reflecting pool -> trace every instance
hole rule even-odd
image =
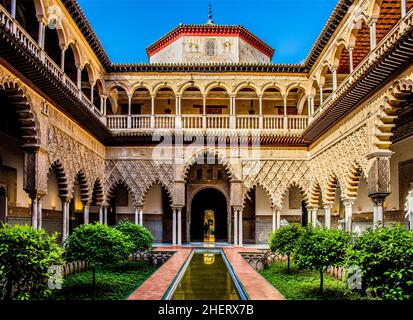
[[[224,261],[223,255],[219,252],[199,253],[195,252],[181,280],[171,298],[171,300],[240,300],[240,296]]]

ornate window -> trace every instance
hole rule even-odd
[[[206,52],[207,56],[214,56],[215,54],[215,40],[207,40],[206,45]]]

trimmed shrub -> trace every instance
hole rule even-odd
[[[97,266],[108,264],[120,264],[126,262],[133,250],[133,244],[127,235],[124,234],[120,231],[106,225],[98,224],[86,224],[78,227],[73,232],[65,241],[66,251],[65,257],[69,261],[84,260],[90,263],[93,271],[93,284],[95,285],[96,281],[95,276],[95,270]]]
[[[120,231],[129,237],[133,244],[133,252],[139,251],[143,251],[147,250],[152,247],[152,242],[154,238],[148,229],[140,225],[132,224],[129,220],[124,220],[119,223],[115,228]]]
[[[354,245],[349,249],[346,264],[348,267],[357,266],[361,269],[362,294],[367,294],[372,296],[389,300],[413,300],[413,232],[404,228],[400,225],[393,226],[367,230],[360,236],[355,239]]]
[[[294,256],[294,261],[300,269],[314,269],[319,271],[320,275],[320,295],[323,291],[323,274],[329,266],[341,266],[344,262],[345,255],[351,240],[351,236],[346,232],[341,230],[335,229],[330,230],[325,228],[314,228],[309,226],[304,229],[305,230],[303,234],[297,242],[296,250]]]
[[[27,225],[23,226],[19,225],[11,226],[5,223],[0,229],[0,297],[3,291],[3,299],[7,300],[12,299],[29,299],[44,298],[50,295],[51,291],[48,287],[48,280],[50,276],[48,269],[51,265],[60,265],[63,263],[62,254],[62,249],[57,245],[56,241],[58,234],[56,233],[49,237],[44,230],[37,230],[32,227]]]
[[[303,229],[301,225],[297,224],[290,224],[290,225],[282,227],[274,231],[270,236],[269,242],[270,250],[278,255],[287,256],[288,261],[287,268],[287,272],[290,273],[290,256],[294,253],[297,241],[303,233]]]

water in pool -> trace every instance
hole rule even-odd
[[[172,297],[172,300],[239,300],[240,298],[235,287],[222,257],[221,253],[195,253],[182,279]]]

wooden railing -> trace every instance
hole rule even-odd
[[[240,115],[234,116],[235,122],[231,128],[231,115],[209,115],[205,116],[199,115],[182,115],[181,117],[173,115],[154,115],[153,118],[149,115],[112,115],[106,117],[106,122],[108,127],[113,130],[124,130],[131,129],[135,130],[144,129],[172,129],[176,128],[189,129],[247,129],[252,130],[256,129],[269,130],[294,130],[301,131],[307,128],[308,122],[307,116],[286,116],[288,117],[267,115],[260,116]],[[180,123],[177,119],[181,119]]]
[[[61,69],[47,54],[37,43],[24,29],[7,11],[4,7],[0,5],[0,27],[2,28],[15,37],[22,47],[23,47],[42,63],[68,90],[78,97],[82,104],[87,107],[88,110],[100,118],[102,115],[100,111],[90,100],[72,81]]]

